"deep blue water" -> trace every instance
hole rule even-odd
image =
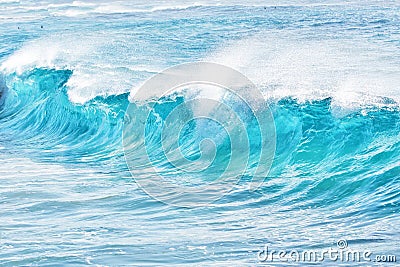
[[[400,22],[400,5],[394,1],[329,1],[321,4],[311,1],[270,3],[233,1],[173,2],[156,1],[148,5],[135,1],[0,1],[0,266],[163,266],[261,266],[256,253],[266,245],[275,250],[320,250],[335,247],[338,240],[346,239],[350,249],[372,251],[372,260],[377,255],[395,255],[400,260]],[[131,92],[149,78],[168,67],[194,61],[210,61],[226,65],[241,71],[261,90],[274,118],[276,133],[276,150],[271,169],[262,173],[263,184],[254,192],[248,190],[249,173],[245,173],[231,192],[209,205],[190,209],[175,207],[155,200],[138,187],[126,164],[122,142],[125,109],[134,104],[138,124],[146,107],[133,103]],[[223,131],[212,124],[187,125],[179,139],[183,153],[192,160],[200,159],[199,139],[212,137],[220,151],[211,167],[195,177],[184,175],[163,157],[159,157],[160,129],[170,111],[189,98],[184,92],[172,97],[162,98],[153,109],[146,130],[149,148],[149,153],[163,173],[171,179],[184,183],[193,178],[196,183],[205,183],[223,169],[230,146]],[[250,141],[250,169],[259,162],[255,156],[260,145],[258,133],[252,126],[252,118],[246,123]],[[141,164],[147,155],[136,152],[135,175],[144,179],[152,175]],[[241,115],[248,116],[248,110],[232,99],[224,99]],[[338,261],[326,260],[319,264],[326,266],[349,265]],[[391,264],[372,262],[351,263],[357,266]],[[297,265],[302,263],[282,263],[277,259],[267,265]],[[242,144],[234,144],[240,150]]]

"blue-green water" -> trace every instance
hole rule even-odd
[[[298,250],[335,248],[337,239],[346,239],[351,249],[372,250],[373,255],[396,255],[400,261],[400,184],[400,5],[394,1],[332,2],[320,4],[311,1],[274,3],[227,1],[205,1],[194,4],[157,1],[148,5],[135,1],[46,1],[0,1],[0,89],[0,266],[74,266],[85,265],[108,266],[258,266],[257,252],[266,245],[273,249]],[[274,117],[277,138],[275,158],[270,172],[264,174],[265,181],[254,193],[248,190],[246,176],[232,192],[208,206],[191,209],[177,208],[154,200],[140,189],[132,178],[125,161],[122,144],[124,112],[129,104],[130,91],[164,68],[191,61],[212,61],[232,67],[247,75],[262,91]],[[195,128],[188,127],[180,142],[185,151],[196,158]],[[161,118],[187,96],[161,100],[154,112]],[[159,162],[178,181],[182,179],[172,166]],[[157,132],[160,121],[147,125],[147,130]],[[319,264],[326,266],[349,265],[327,260]],[[201,136],[215,136],[214,129],[204,129]],[[277,260],[267,265],[298,265]],[[213,176],[213,168],[206,172],[208,178]],[[145,155],[137,154],[138,164]],[[366,265],[378,265],[383,263],[370,262]],[[251,143],[256,151],[258,142]],[[351,264],[365,266],[365,262]],[[143,170],[141,177],[149,175]]]

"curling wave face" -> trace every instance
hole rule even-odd
[[[10,88],[3,85],[2,94],[3,101],[1,119],[4,126],[5,134],[13,137],[10,145],[25,150],[27,154],[34,150],[39,158],[64,162],[82,161],[88,163],[108,160],[121,156],[121,135],[124,113],[129,103],[129,93],[104,97],[97,97],[81,105],[73,104],[68,98],[66,85],[73,72],[69,70],[44,69],[40,68],[20,74],[13,73],[6,78]],[[380,98],[379,105],[371,105],[349,111],[345,114],[336,114],[336,108],[332,104],[332,98],[300,102],[294,98],[289,97],[268,102],[275,119],[277,135],[277,153],[272,176],[281,177],[289,177],[298,173],[306,177],[311,176],[336,175],[351,166],[359,165],[366,170],[358,175],[366,175],[374,165],[377,172],[396,171],[398,158],[399,107],[395,101],[389,98]],[[137,104],[135,115],[138,124],[148,120],[146,133],[137,134],[136,138],[148,138],[150,157],[161,148],[159,144],[164,122],[175,108],[185,102],[185,96],[182,92],[161,98],[153,108],[149,118],[141,116],[147,114],[147,103]],[[212,122],[203,121],[186,126],[180,140],[182,148],[186,149],[186,154],[193,158],[199,157],[198,142],[205,138],[211,138],[225,150],[232,146],[226,142],[222,128],[221,136],[216,135],[219,127]],[[254,133],[250,138],[252,147],[260,146],[260,141],[256,142],[258,131],[249,129],[253,122],[247,121],[247,130]],[[235,106],[244,118],[249,110],[244,106]],[[382,162],[373,160],[375,156],[379,156],[382,152],[386,155]],[[168,158],[163,158],[161,165],[168,166]],[[360,180],[349,170],[348,176]],[[187,107],[200,109],[205,107],[188,105]],[[137,155],[138,159],[147,155]],[[356,173],[362,171],[356,167]],[[254,161],[249,165],[257,165]],[[182,118],[178,117],[176,123]]]
[[[348,209],[375,206],[378,212],[372,216],[392,216],[393,209],[379,209],[388,205],[396,209],[397,182],[400,142],[400,115],[398,103],[388,98],[381,98],[378,105],[370,105],[341,114],[335,114],[336,107],[332,106],[332,98],[300,102],[294,98],[286,97],[269,103],[275,120],[277,140],[277,149],[273,167],[270,173],[265,175],[266,182],[260,190],[264,193],[262,200],[285,196],[285,200],[280,200],[280,205],[287,205],[292,209],[309,206],[318,207],[345,205]],[[104,97],[97,97],[81,105],[74,104],[68,99],[66,83],[73,73],[69,70],[57,70],[40,68],[18,74],[12,74],[5,77],[10,88],[4,91],[1,119],[3,127],[2,134],[10,139],[5,145],[18,151],[23,155],[41,161],[72,165],[76,164],[112,166],[117,171],[126,171],[121,142],[124,112],[129,102],[129,93]],[[164,121],[173,110],[185,101],[185,94],[161,98],[153,109],[149,118],[142,118],[147,112],[147,103],[138,104],[135,116],[138,123],[148,120],[146,127],[147,134],[138,134],[135,138],[147,138],[149,155],[141,154],[133,155],[137,158],[139,173],[141,158],[154,157],[155,164],[162,167],[163,172],[179,180],[179,172],[167,159],[159,154],[164,148],[160,147],[161,132]],[[210,178],[226,166],[230,147],[229,140],[223,130],[218,135],[218,126],[199,121],[201,127],[189,124],[180,139],[180,144],[184,154],[193,159],[200,157],[199,142],[204,138],[221,138],[216,142],[221,150],[214,163],[218,165],[210,168],[205,173],[201,173],[201,177]],[[260,145],[256,140],[257,131],[245,129],[256,135],[250,137],[252,149]],[[246,184],[245,175],[240,183]],[[187,177],[182,177],[182,181],[191,179]],[[257,165],[256,161],[248,165]]]

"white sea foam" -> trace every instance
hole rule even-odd
[[[262,34],[245,39],[224,44],[210,55],[206,60],[224,64],[239,70],[246,75],[261,88],[267,98],[295,97],[301,101],[320,98],[333,97],[334,104],[347,106],[362,105],[367,103],[382,102],[380,96],[389,97],[397,101],[400,101],[400,93],[398,89],[400,82],[400,71],[398,67],[400,63],[400,58],[391,57],[393,47],[384,47],[361,39],[345,41],[341,40],[319,40],[302,38],[301,34],[292,33],[284,35],[277,31]]]
[[[17,3],[20,3],[20,0],[0,0],[0,4]]]
[[[351,107],[369,104],[386,104],[382,97],[388,97],[400,102],[400,93],[398,89],[400,82],[400,57],[393,57],[393,47],[367,42],[361,38],[346,41],[333,39],[321,40],[302,36],[299,32],[285,32],[275,31],[221,44],[219,48],[208,55],[204,60],[223,64],[241,71],[263,90],[266,98],[278,99],[291,96],[303,101],[331,97],[336,105]],[[69,69],[74,73],[67,83],[69,97],[73,102],[82,103],[99,95],[108,95],[128,92],[139,85],[147,78],[168,66],[158,64],[152,53],[146,53],[146,44],[140,49],[129,49],[135,41],[126,41],[124,35],[112,39],[104,38],[104,34],[90,33],[84,37],[64,34],[41,38],[27,43],[4,61],[0,68],[5,73],[20,73],[35,68]]]
[[[83,103],[99,95],[103,96],[128,92],[139,79],[143,79],[157,71],[145,65],[133,65],[130,61],[131,55],[121,55],[121,51],[114,48],[104,36],[94,34],[85,38],[70,35],[56,36],[43,38],[26,43],[23,47],[10,56],[0,67],[1,71],[7,74],[15,73],[18,75],[36,68],[59,69],[66,69],[74,71],[67,83],[70,100],[77,103]]]
[[[31,0],[22,1],[16,0],[0,0],[0,4],[4,6],[0,11],[0,15],[7,15],[2,13],[6,12],[4,8],[10,5],[17,8],[13,13],[7,12],[11,17],[17,13],[33,11],[36,9],[42,10],[48,14],[53,16],[80,17],[89,16],[95,14],[133,13],[142,12],[177,11],[198,7],[229,6],[267,7],[312,6],[326,6],[349,5],[363,5],[364,0],[351,0],[345,1],[333,0],[317,2],[310,0],[303,0],[295,2],[291,0],[278,1],[274,0],[263,1],[255,0],[246,1],[238,0],[226,0],[222,1],[216,0],[202,0],[194,2],[186,0],[182,0],[178,2],[159,0],[149,2],[137,1],[126,1],[116,0],[106,1],[102,0],[98,1],[93,0],[83,1],[73,1],[69,2],[63,1],[59,3],[52,1],[41,1],[39,2]],[[395,0],[386,1],[370,0],[369,4],[389,6],[397,5],[400,3]]]

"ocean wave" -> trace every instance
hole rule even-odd
[[[0,45],[0,189],[2,229],[0,265],[123,265],[129,262],[142,265],[189,266],[252,266],[257,265],[257,252],[266,244],[272,249],[308,251],[336,247],[336,240],[346,238],[350,251],[367,249],[375,255],[398,255],[400,203],[400,152],[399,44],[398,1],[331,1],[320,3],[310,0],[273,2],[247,1],[158,1],[149,2],[127,1],[41,1],[25,0],[1,5],[0,18],[3,41]],[[233,67],[254,82],[262,94],[253,99],[265,111],[271,111],[276,142],[272,167],[269,160],[258,160],[258,151],[264,147],[260,141],[260,132],[250,109],[242,100],[212,86],[207,90],[188,85],[157,99],[157,89],[140,94],[143,82],[169,67],[197,61],[213,62]],[[220,198],[206,206],[184,209],[163,203],[143,187],[142,181],[152,182],[159,176],[180,188],[210,188],[209,194]],[[220,177],[228,163],[231,192],[226,194],[208,185]],[[167,196],[176,195],[161,183],[153,183],[155,189]],[[215,101],[220,101],[234,112],[229,115],[216,108]],[[127,122],[133,124],[130,136],[123,133]],[[346,264],[325,260],[322,266],[333,266]],[[238,91],[246,99],[254,95],[245,89]],[[220,125],[206,118],[221,118]],[[197,194],[192,200],[205,203]],[[254,172],[257,165],[262,167],[255,177]],[[123,143],[127,135],[132,143]],[[366,262],[352,262],[362,267]]]
[[[275,157],[270,171],[257,178],[264,182],[254,193],[248,190],[252,179],[251,168],[259,162],[250,156],[249,171],[238,177],[237,183],[229,194],[206,208],[193,209],[187,218],[194,218],[216,228],[218,244],[213,240],[200,240],[207,248],[220,247],[220,240],[231,240],[231,233],[245,229],[244,238],[248,233],[247,228],[259,233],[270,231],[272,226],[277,228],[276,219],[292,226],[302,217],[302,226],[312,230],[325,232],[331,230],[329,222],[342,222],[346,219],[354,220],[368,230],[378,227],[384,222],[390,225],[395,225],[399,208],[400,138],[400,109],[387,99],[388,106],[367,106],[338,117],[333,111],[332,98],[302,101],[287,96],[268,103],[274,117],[277,141]],[[122,139],[126,107],[130,104],[129,93],[104,97],[98,96],[81,104],[69,101],[67,93],[67,84],[74,71],[39,68],[34,68],[20,73],[6,73],[4,79],[8,89],[3,98],[4,102],[0,109],[0,121],[2,125],[2,138],[1,149],[8,153],[2,163],[12,168],[2,172],[3,177],[11,180],[4,195],[11,198],[21,193],[25,202],[17,209],[25,214],[28,208],[33,220],[42,213],[44,209],[51,209],[46,215],[69,214],[79,206],[98,208],[99,202],[104,210],[111,210],[105,222],[115,217],[115,210],[132,214],[135,222],[138,216],[157,217],[157,234],[160,219],[174,222],[182,219],[174,217],[179,210],[157,202],[136,189],[130,181],[130,174],[125,161]],[[153,179],[154,173],[142,164],[150,157],[165,179],[184,186],[202,186],[219,175],[228,162],[227,156],[230,152],[226,133],[214,125],[201,124],[198,128],[195,123],[187,125],[180,139],[181,153],[194,162],[201,160],[201,140],[208,137],[215,141],[217,151],[215,163],[198,174],[186,173],[172,164],[161,152],[164,148],[160,146],[160,132],[169,113],[186,100],[187,94],[182,93],[159,99],[153,109],[150,117],[144,117],[149,107],[146,103],[136,106],[135,118],[137,123],[147,122],[146,133],[137,132],[135,137],[139,144],[145,137],[149,154],[144,154],[142,149],[132,150],[135,163],[134,178]],[[251,140],[250,151],[258,151],[257,133],[248,123],[246,130]],[[241,105],[227,101],[241,115],[249,115]],[[340,235],[353,230],[354,224],[343,228],[339,223]],[[285,224],[285,234],[298,236],[298,230],[288,229]],[[71,220],[82,221],[82,214],[79,209]],[[185,227],[178,238],[171,236],[178,242],[188,233]],[[247,159],[243,154],[232,160],[241,163]],[[169,125],[170,132],[176,133],[179,129],[178,125]],[[327,212],[324,222],[315,216]],[[175,140],[176,136],[166,136],[166,142]],[[14,169],[18,169],[20,177],[15,179]],[[251,216],[251,223],[240,223]],[[242,144],[236,142],[235,149],[240,149]],[[32,182],[41,185],[32,189]],[[230,249],[222,249],[222,253],[228,253]],[[72,190],[65,190],[66,185],[71,186]],[[84,216],[99,216],[95,213]],[[60,242],[57,237],[53,242]],[[38,260],[31,257],[29,261]]]
[[[295,30],[288,36],[278,36],[278,32],[269,32],[232,42],[225,43],[204,57],[203,60],[223,64],[239,70],[252,80],[262,91],[266,99],[278,99],[292,97],[302,101],[332,98],[334,106],[350,110],[369,105],[386,105],[385,97],[392,99],[394,105],[400,102],[398,87],[400,74],[396,67],[400,62],[399,58],[389,56],[391,47],[382,47],[372,43],[365,43],[361,38],[356,45],[344,41],[338,42],[334,40],[310,40],[296,41],[293,36],[301,38]],[[67,83],[67,90],[70,100],[77,103],[84,103],[96,97],[126,93],[132,91],[148,78],[164,69],[167,65],[158,65],[148,62],[155,58],[151,53],[139,55],[136,50],[128,49],[125,43],[116,38],[110,42],[101,35],[89,32],[84,39],[69,34],[50,36],[31,41],[8,57],[0,66],[1,72],[19,74],[37,68],[44,68],[73,71]]]
[[[340,116],[336,115],[332,97],[319,100],[300,101],[294,98],[285,97],[268,103],[275,119],[278,142],[276,158],[270,175],[280,177],[296,177],[297,173],[311,177],[320,177],[327,173],[331,178],[336,173],[343,172],[346,166],[358,166],[362,169],[348,170],[348,177],[360,177],[360,170],[368,177],[371,173],[368,166],[383,166],[374,170],[383,170],[392,165],[395,169],[398,158],[395,154],[399,146],[400,111],[398,105],[388,98],[381,98],[381,106],[371,105],[349,111]],[[56,158],[61,161],[95,162],[111,160],[115,156],[122,157],[121,136],[125,109],[129,103],[129,93],[104,97],[98,96],[83,104],[77,104],[70,101],[67,94],[68,81],[73,75],[73,71],[37,68],[20,74],[13,73],[4,78],[9,90],[3,90],[3,103],[0,118],[9,135],[12,135],[16,146],[25,148],[34,147],[45,159],[50,153],[52,159]],[[149,136],[150,152],[154,157],[160,153],[157,134],[162,129],[163,121],[172,110],[184,102],[186,97],[182,91],[179,95],[163,97],[153,109],[153,118],[140,118],[148,107],[138,104],[136,113],[138,123],[149,120]],[[216,128],[207,126],[208,132],[202,131],[201,135],[194,135],[196,128],[189,128],[182,145],[188,155],[195,158],[199,156],[198,143],[201,136],[215,136]],[[246,110],[228,100],[228,104],[234,105],[236,110],[245,117]],[[229,146],[222,140],[221,147],[226,150]],[[167,159],[160,160],[160,166],[166,166]],[[165,173],[177,174],[173,168]],[[383,153],[392,155],[380,158]],[[138,155],[138,161],[143,155]],[[251,139],[257,138],[255,134]]]
[[[104,39],[102,35],[88,33],[86,37],[82,38],[71,35],[59,35],[38,39],[27,43],[20,49],[16,51],[1,63],[0,70],[6,74],[14,74],[19,75],[39,68],[61,70],[69,70],[73,72],[67,83],[69,99],[76,103],[84,103],[98,96],[103,96],[121,94],[129,91],[146,78],[158,71],[155,67],[152,67],[147,64],[135,64],[140,58],[132,61],[128,60],[136,56],[136,50],[130,50],[117,48],[120,44],[117,39],[113,44]]]

